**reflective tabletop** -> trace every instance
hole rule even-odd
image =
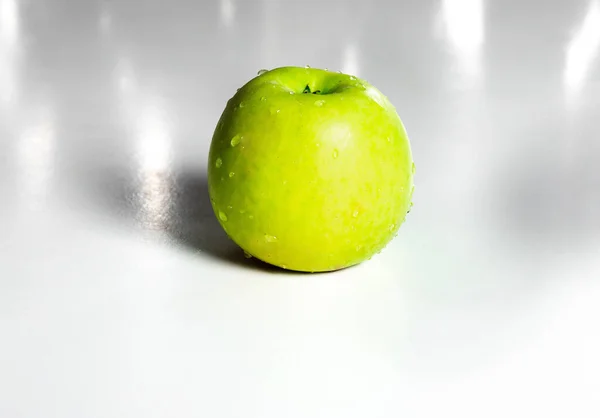
[[[600,385],[600,0],[306,0],[79,0],[0,0],[0,418],[189,417],[598,417]],[[212,211],[207,192],[206,166],[211,135],[229,97],[259,70],[289,65],[329,68],[357,75],[378,87],[394,103],[408,131],[417,168],[413,208],[399,234],[380,255],[356,267],[334,273],[309,275],[286,272],[248,259],[224,234]]]

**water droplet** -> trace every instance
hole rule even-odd
[[[236,91],[237,92],[239,92],[241,88],[237,88]]]
[[[246,212],[245,209],[240,209],[239,213],[242,214],[244,214]]]
[[[259,76],[260,76],[266,73],[267,72],[269,71],[265,69],[262,69],[258,71],[257,74]]]
[[[287,269],[287,265],[283,264],[280,266],[284,269]]]
[[[393,231],[394,230],[396,225],[395,224],[391,224],[389,227],[389,231]]]
[[[361,250],[362,248],[362,246],[361,245],[357,245],[355,248],[355,249],[357,252]]]
[[[325,103],[325,101],[323,100],[316,100],[314,104],[319,107],[322,107]]]
[[[355,76],[351,76],[348,78],[352,81],[355,81],[356,79],[356,77]]]
[[[320,147],[320,143],[316,143],[316,147]]]
[[[295,94],[295,92],[293,91],[289,91],[290,96],[291,95]]]
[[[332,155],[334,159],[337,159],[339,155],[339,151],[336,149],[335,148]]]
[[[219,211],[219,219],[224,222],[226,222],[228,219],[227,215],[222,211]]]
[[[253,215],[249,215],[249,219],[254,219],[254,216]]]
[[[240,102],[239,104],[239,108],[243,108],[245,105],[245,103],[244,102]]]
[[[265,101],[267,101],[267,98],[263,96],[263,98],[262,96],[260,100],[264,102]]]
[[[252,257],[252,255],[245,251],[244,252],[244,257],[247,259],[251,259]]]
[[[222,165],[222,160],[221,158],[217,158],[215,164],[216,168],[220,168]]]
[[[326,71],[329,71],[327,67],[323,69]]]
[[[415,174],[416,170],[416,167],[414,161],[412,164],[412,174]]]
[[[391,143],[392,142],[391,137],[387,137],[387,142]]]
[[[354,218],[357,218],[359,214],[359,211],[357,210],[355,210],[352,215]]]
[[[229,174],[229,178],[230,178],[234,177],[235,173],[234,172],[230,172]]]
[[[280,109],[272,108],[270,110],[271,115],[275,115],[280,113]]]
[[[240,135],[236,135],[231,139],[230,143],[232,147],[234,147],[238,145],[241,141],[241,137]]]
[[[340,70],[336,71],[340,74],[342,74],[344,73]]]
[[[305,68],[309,69],[310,67],[311,69],[311,66],[307,64],[306,66],[305,64]]]
[[[274,235],[265,234],[264,237],[265,241],[269,243],[273,243],[277,241],[277,237],[273,236]]]
[[[229,210],[233,209],[233,206],[229,205],[228,208]]]

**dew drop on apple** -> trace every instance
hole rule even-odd
[[[262,69],[258,71],[257,75],[260,76],[266,73],[267,72],[269,71],[265,69]]]
[[[278,240],[277,237],[273,236],[274,235],[265,234],[264,238],[266,242],[271,243],[273,243],[277,241]]]
[[[414,161],[412,164],[412,174],[415,174],[416,170],[416,167]]]
[[[352,215],[354,218],[357,218],[359,214],[359,211],[357,210],[355,210]]]
[[[339,151],[336,149],[334,149],[333,154],[332,154],[334,159],[337,159],[339,155]]]
[[[247,259],[251,259],[252,257],[252,255],[245,251],[244,252],[244,257]]]
[[[219,219],[224,222],[226,222],[228,219],[227,215],[222,211],[219,211]]]
[[[310,67],[311,69],[311,66],[307,64],[306,66],[305,64],[305,68],[309,69]]]
[[[322,107],[325,103],[325,101],[323,100],[316,100],[314,104],[319,107]]]
[[[235,173],[234,172],[230,172],[229,174],[229,178],[230,178],[234,177]]]
[[[262,96],[260,100],[264,102],[268,100],[267,99],[265,96]]]
[[[217,158],[215,164],[216,168],[220,168],[222,165],[222,160],[221,158]]]
[[[238,146],[241,141],[241,137],[240,135],[236,135],[231,139],[230,143],[232,147]]]
[[[244,102],[240,102],[239,104],[239,108],[241,108],[245,107],[245,103]]]
[[[391,224],[389,227],[389,231],[393,231],[395,227],[395,224]]]

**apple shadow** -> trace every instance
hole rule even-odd
[[[247,259],[242,249],[229,238],[219,223],[212,209],[208,189],[208,180],[205,170],[190,170],[180,169],[149,172],[142,175],[126,167],[118,166],[88,168],[76,176],[79,188],[86,191],[85,199],[120,223],[133,226],[147,238],[163,243],[165,238],[177,247],[217,259],[225,263],[269,273],[288,274],[303,274],[282,269],[254,258]]]
[[[192,169],[179,168],[141,173],[133,170],[128,166],[116,164],[111,166],[87,167],[75,176],[77,188],[84,191],[83,198],[89,204],[107,214],[114,220],[129,226],[133,226],[147,238],[163,243],[165,238],[177,247],[234,265],[267,273],[285,275],[306,275],[311,273],[283,269],[254,258],[246,258],[242,249],[228,237],[215,216],[210,200],[206,168]]]

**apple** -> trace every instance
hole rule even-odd
[[[208,166],[208,184],[212,207],[220,223],[229,237],[248,254],[268,263],[286,269],[308,272],[320,272],[338,270],[363,262],[382,250],[396,234],[412,204],[414,166],[409,141],[404,127],[392,104],[380,91],[362,79],[349,75],[319,69],[295,67],[284,67],[262,72],[238,90],[229,101],[217,125],[210,147]]]

